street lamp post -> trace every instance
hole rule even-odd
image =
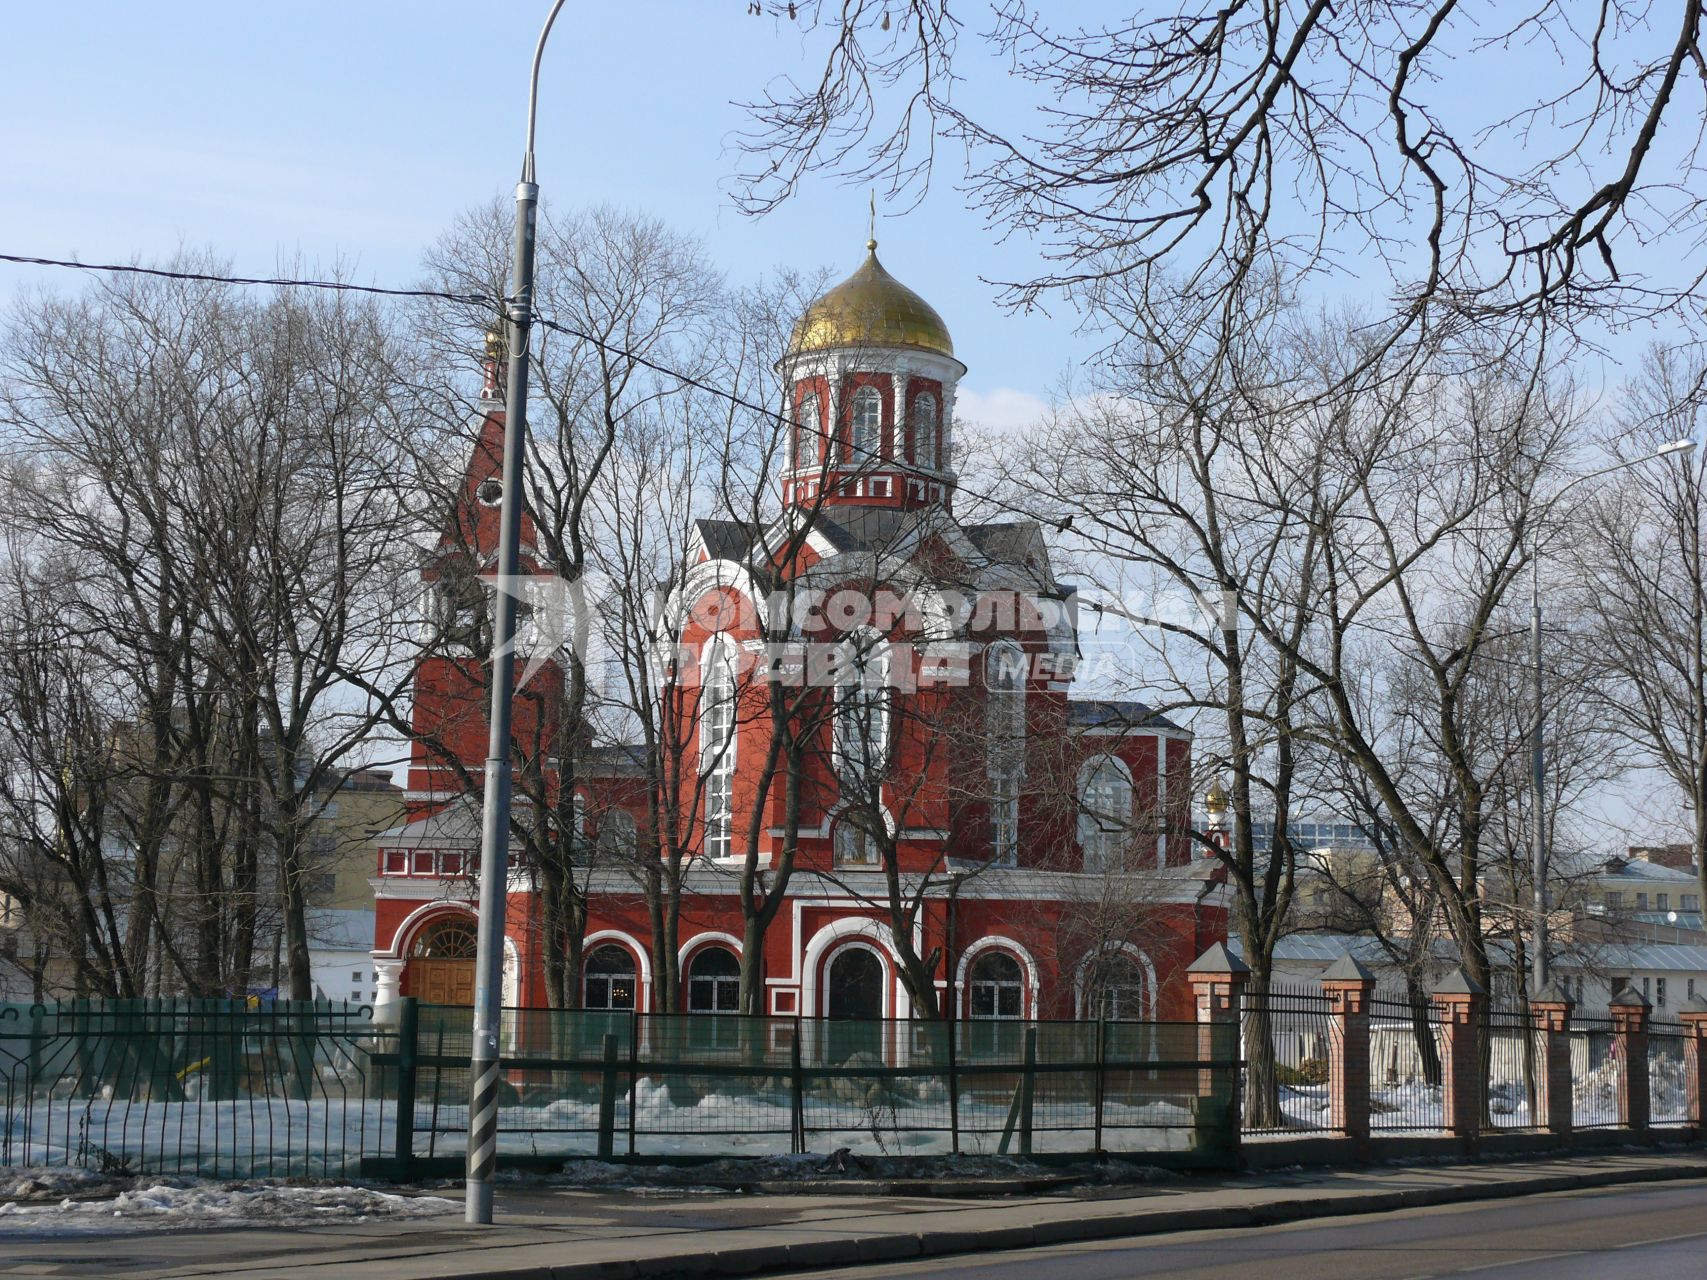
[[[534,145],[540,64],[545,44],[564,0],[555,0],[538,38],[531,68],[525,152],[516,197],[512,294],[507,303],[509,342],[492,657],[488,752],[485,765],[479,894],[479,909],[464,1218],[471,1224],[492,1223],[499,1077],[499,1046],[511,804],[511,735],[515,656],[516,588],[519,570],[530,328],[533,320],[534,258],[538,191],[534,170]]]
[[[1533,940],[1531,950],[1531,996],[1541,991],[1547,983],[1547,932],[1545,771],[1542,633],[1542,617],[1539,586],[1540,541],[1537,537],[1531,560],[1532,614],[1531,623],[1533,720],[1531,738],[1531,774],[1533,818],[1531,825]],[[1690,453],[1697,447],[1694,440],[1680,440],[1666,444],[1654,452],[1579,476],[1564,485],[1549,502],[1555,502],[1578,484],[1670,455]]]

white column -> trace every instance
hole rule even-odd
[[[396,1018],[396,1005],[401,997],[401,977],[405,962],[401,959],[373,955],[375,977],[374,1007],[376,1022],[389,1022]]]

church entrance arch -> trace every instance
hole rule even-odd
[[[418,931],[411,945],[403,976],[402,994],[413,996],[424,1003],[470,1007],[474,1002],[477,937],[477,925],[472,917],[458,915],[431,922]]]
[[[830,1021],[828,1044],[831,1062],[846,1063],[858,1057],[874,1066],[883,1063],[883,1026],[885,967],[878,955],[866,946],[851,944],[842,947],[830,957],[825,970],[825,1015]]]

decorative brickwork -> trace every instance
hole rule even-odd
[[[1621,1063],[1618,1094],[1619,1126],[1641,1132],[1649,1128],[1650,1104],[1648,1058],[1648,1033],[1649,1003],[1628,987],[1612,996],[1609,1007],[1613,1034],[1612,1055]]]
[[[1487,997],[1485,991],[1460,969],[1443,982],[1431,996],[1442,1023],[1442,1083],[1443,1127],[1450,1133],[1467,1143],[1475,1143],[1481,1127],[1482,1068],[1478,1044],[1485,1015]]]
[[[1536,1110],[1537,1122],[1546,1132],[1563,1137],[1570,1135],[1573,1124],[1573,1092],[1569,1031],[1574,1002],[1549,983],[1529,1002],[1536,1024],[1538,1084],[1541,1095]]]
[[[1377,984],[1373,975],[1348,954],[1326,972],[1320,982],[1333,1007],[1329,1041],[1329,1125],[1354,1143],[1354,1150],[1360,1157],[1367,1152],[1370,1133],[1371,1095],[1370,1068],[1370,1004]]]
[[[1688,1033],[1685,1043],[1685,1063],[1686,1113],[1688,1121],[1699,1133],[1707,1123],[1707,1000],[1698,997],[1691,1000],[1680,1010],[1679,1017]]]

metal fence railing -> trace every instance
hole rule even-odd
[[[1294,1132],[1301,1130],[1326,1131],[1330,1129],[1328,1082],[1330,1046],[1337,1029],[1333,1003],[1320,989],[1273,984],[1265,991],[1246,990],[1243,1009],[1243,1132],[1250,1134]],[[1272,1079],[1265,1079],[1265,1068],[1272,1063]]]
[[[1438,1009],[1426,999],[1413,1006],[1409,1001],[1377,997],[1370,1002],[1370,1045],[1371,1131],[1438,1131],[1443,1125],[1441,1075],[1443,1054],[1442,1031]]]
[[[1617,1127],[1620,1121],[1619,1098],[1622,1085],[1623,1065],[1620,1039],[1614,1035],[1610,1020],[1578,1018],[1573,1020],[1569,1034],[1573,1089],[1573,1126],[1577,1128]]]
[[[947,1152],[1035,1154],[1172,1153],[1190,1163],[1227,1165],[1236,1141],[1237,1030],[1232,1024],[979,1021],[851,1021],[506,1009],[502,1021],[499,1152],[505,1163],[551,1164],[575,1157],[682,1159],[836,1150],[893,1155]],[[466,1149],[471,1010],[402,1002],[386,1023],[361,1006],[210,1001],[120,1001],[0,1009],[0,1060],[5,1106],[0,1165],[66,1164],[211,1176],[406,1176],[459,1170]]]
[[[1103,1151],[1199,1151],[1226,1139],[1236,1061],[1231,1027],[1211,1028],[1192,1023],[965,1021],[833,1021],[797,1018],[511,1010],[505,1012],[499,1128],[500,1155],[537,1160],[582,1156],[662,1158],[776,1154],[841,1148],[882,1155],[982,1152],[1057,1154]],[[470,1015],[467,1010],[421,1006],[415,1014],[411,1153],[417,1162],[455,1157],[467,1139],[466,1080]]]
[[[1537,1059],[1539,1024],[1534,1014],[1528,1010],[1490,1009],[1486,1016],[1485,1032],[1481,1044],[1483,1092],[1482,1099],[1485,1122],[1496,1130],[1521,1130],[1540,1126]]]
[[[270,1176],[333,1176],[357,1171],[363,1161],[389,1152],[396,1121],[395,1084],[378,1062],[395,1042],[395,1032],[375,1026],[368,1007],[320,1002],[273,1004],[222,1000],[119,1000],[0,1008],[0,1063],[5,1111],[0,1137],[0,1165],[78,1165],[112,1171],[174,1172],[219,1177]]]
[[[1687,1029],[1680,1023],[1652,1022],[1648,1031],[1648,1061],[1650,1104],[1650,1122],[1658,1127],[1688,1124],[1686,1055]]]

